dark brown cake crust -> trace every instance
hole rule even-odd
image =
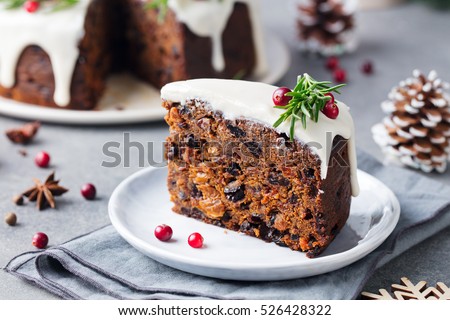
[[[291,142],[287,136],[261,124],[246,120],[225,120],[220,113],[211,111],[203,101],[189,100],[184,106],[176,103],[164,102],[163,106],[169,111],[165,119],[170,126],[170,135],[167,139],[168,177],[168,188],[174,205],[173,210],[178,213],[201,220],[208,223],[238,231],[296,250],[306,251],[309,258],[316,256],[325,249],[344,225],[348,217],[351,199],[350,172],[348,157],[347,141],[338,136],[333,143],[330,165],[326,179],[320,180],[320,159],[299,141]]]

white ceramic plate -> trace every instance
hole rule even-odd
[[[165,109],[161,107],[160,94],[159,90],[128,75],[115,75],[108,80],[106,91],[97,108],[92,111],[79,111],[51,108],[45,108],[23,103],[0,97],[0,114],[25,119],[65,124],[91,125],[96,124],[122,124],[137,123],[158,120],[162,120],[166,113]],[[264,75],[253,80],[272,84],[280,80],[287,70],[290,64],[290,54],[286,44],[272,34],[267,33],[266,42],[266,53],[269,71]]]
[[[172,212],[166,185],[167,168],[161,169],[148,168],[132,175],[121,183],[112,194],[109,204],[109,213],[112,224],[123,238],[141,252],[158,261],[174,268],[195,274],[223,279],[257,281],[282,280],[306,277],[333,271],[348,265],[367,255],[381,244],[394,229],[399,218],[400,208],[398,201],[392,191],[378,180],[365,172],[358,171],[361,193],[359,197],[353,198],[350,216],[345,226],[330,246],[318,258],[310,259],[303,253],[294,251],[242,234],[204,223]],[[154,228],[160,224],[169,224],[174,232],[172,240],[168,242],[158,241],[153,234]],[[188,236],[194,232],[200,232],[205,240],[205,246],[200,249],[192,249],[187,243]]]

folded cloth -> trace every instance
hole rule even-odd
[[[394,231],[382,245],[364,258],[342,269],[325,274],[307,278],[287,281],[253,282],[226,281],[194,275],[170,268],[151,259],[137,251],[121,238],[111,225],[102,228],[62,244],[43,251],[24,253],[12,259],[4,269],[11,274],[31,282],[65,299],[268,299],[348,299],[357,298],[363,286],[375,269],[406,250],[450,225],[450,188],[409,170],[401,168],[384,166],[366,153],[358,151],[359,168],[378,178],[394,191],[401,204],[401,217]]]

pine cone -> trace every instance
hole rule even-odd
[[[389,100],[382,103],[382,110],[388,114],[384,119],[382,124],[375,125],[372,130],[375,142],[380,145],[385,153],[399,160],[405,165],[428,172],[435,170],[439,172],[445,172],[450,153],[450,98],[443,89],[449,89],[450,85],[437,78],[437,72],[431,71],[427,78],[416,69],[413,73],[414,78],[409,78],[405,81],[400,82],[399,86],[392,89],[389,95]]]
[[[354,21],[353,14],[346,11],[342,0],[310,0],[305,4],[300,4],[298,7],[300,13],[298,23],[299,35],[305,46],[312,51],[321,51],[325,54],[335,54],[335,47],[342,47],[348,40],[346,36],[347,32],[353,29],[354,25]]]

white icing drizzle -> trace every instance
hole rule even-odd
[[[91,0],[80,0],[78,4],[70,8],[54,12],[48,10],[44,7],[36,12],[31,14],[22,8],[7,10],[0,5],[0,60],[0,85],[7,88],[15,86],[16,67],[21,54],[25,48],[31,45],[36,45],[42,48],[48,55],[52,65],[55,82],[54,100],[57,105],[63,107],[67,106],[70,101],[70,90],[73,73],[79,54],[78,44],[84,35],[84,24],[86,12]]]
[[[210,0],[206,1],[186,0],[168,0],[168,6],[175,14],[178,20],[186,25],[194,34],[204,37],[210,37],[212,42],[212,66],[218,73],[225,69],[225,61],[222,42],[222,35],[227,25],[229,18],[233,11],[235,2],[243,2],[247,4],[249,10],[255,48],[256,54],[256,67],[254,71],[257,76],[265,73],[267,69],[266,61],[264,53],[263,33],[257,6],[257,1],[253,0]]]
[[[199,99],[209,103],[212,110],[221,111],[224,117],[231,120],[241,118],[249,119],[273,128],[273,124],[279,117],[282,111],[273,107],[272,95],[277,87],[271,85],[254,82],[234,80],[208,79],[197,79],[193,80],[175,82],[168,84],[161,89],[161,98],[165,100],[183,104],[190,99]],[[344,103],[338,102],[340,112],[338,118],[333,120],[320,113],[318,123],[314,122],[308,118],[306,131],[302,126],[300,122],[296,122],[295,133],[296,138],[308,145],[313,152],[318,156],[321,162],[321,178],[326,179],[333,138],[339,135],[348,140],[348,148],[350,164],[352,192],[353,196],[357,196],[359,192],[359,187],[357,179],[357,165],[353,121],[348,108]],[[289,132],[289,123],[285,122],[275,129],[280,132]]]

